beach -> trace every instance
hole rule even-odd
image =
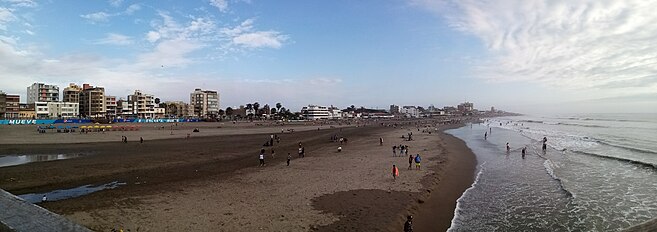
[[[118,187],[75,198],[38,204],[94,230],[128,229],[135,231],[185,230],[240,231],[401,231],[407,215],[415,215],[416,231],[443,231],[449,228],[457,198],[471,185],[476,162],[474,156],[462,141],[440,132],[448,126],[426,128],[414,121],[388,122],[346,123],[330,125],[311,123],[285,125],[248,123],[189,123],[174,129],[167,124],[142,124],[140,131],[123,131],[95,132],[90,136],[75,134],[29,134],[32,126],[2,128],[0,155],[16,154],[79,153],[80,157],[58,161],[38,162],[0,168],[0,187],[15,194],[39,193],[91,184],[124,183]],[[410,154],[423,156],[422,170],[408,170],[408,156],[393,157],[392,146],[401,144],[410,146]],[[258,153],[272,133],[280,136],[281,142],[266,148],[266,166],[258,167]],[[22,134],[35,139],[19,141],[5,134]],[[348,138],[348,143],[342,144],[329,138],[335,135]],[[298,142],[305,148],[305,158],[297,158]],[[398,166],[400,174],[394,181],[391,170],[393,164]],[[413,132],[413,141],[405,141],[401,136]],[[292,157],[290,166],[285,166],[288,152]],[[121,143],[121,136],[128,136],[128,143]],[[191,132],[191,128],[200,128],[200,133]],[[144,137],[145,143],[138,143],[139,137]],[[273,147],[276,157],[270,156]],[[67,135],[79,137],[71,140]],[[384,145],[378,144],[381,137]]]

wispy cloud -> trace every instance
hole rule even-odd
[[[31,0],[2,0],[2,2],[6,2],[7,3],[12,7],[37,7],[38,5],[35,1]]]
[[[227,0],[210,0],[210,4],[218,9],[222,12],[226,12],[228,9],[228,4]]]
[[[132,37],[124,35],[115,33],[109,33],[103,38],[95,41],[94,43],[97,44],[121,45],[128,45],[133,43]]]
[[[110,20],[108,19],[114,15],[104,12],[100,11],[102,12],[97,12],[88,14],[80,15],[80,17],[84,18],[92,22],[92,23],[107,22]]]
[[[108,1],[110,5],[114,7],[117,7],[121,6],[122,2],[123,4],[123,0],[110,0]]]
[[[615,94],[620,95],[657,92],[657,84],[654,80],[657,70],[657,23],[657,14],[653,13],[657,6],[657,2],[638,0],[617,1],[613,0],[591,0],[579,1],[559,0],[553,1],[517,0],[484,1],[466,0],[412,0],[413,4],[423,6],[445,16],[452,28],[478,37],[486,46],[491,58],[477,65],[475,75],[494,81],[530,81],[554,87],[576,89],[599,95]]]
[[[221,31],[224,36],[228,38],[230,42],[229,45],[235,46],[239,48],[245,48],[249,49],[258,48],[280,48],[289,37],[277,31],[268,30],[270,31],[259,31],[254,28],[255,19],[247,19],[237,26],[230,28],[222,28]]]
[[[102,11],[86,14],[81,15],[79,16],[88,20],[92,23],[103,23],[107,22],[113,17],[125,15],[131,15],[135,12],[140,10],[141,6],[138,4],[133,4],[129,6],[123,11],[114,13],[110,13]]]
[[[10,9],[6,8],[0,7],[0,30],[7,30],[7,24],[10,22],[15,20],[16,18],[15,16]]]

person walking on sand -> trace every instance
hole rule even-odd
[[[275,158],[275,152],[273,148],[272,147],[271,152],[272,159]]]
[[[298,149],[298,157],[301,158],[302,156],[303,148],[300,146]]]
[[[140,137],[140,144],[143,144],[144,140],[143,137]]]
[[[399,176],[399,171],[397,167],[395,167],[397,166],[393,164],[392,170],[393,180],[396,180],[396,177]]]
[[[407,219],[404,225],[404,232],[413,232],[412,220],[413,218],[410,214],[407,218]]]
[[[417,170],[421,170],[421,158],[419,154],[416,154],[415,158],[414,160],[416,164],[416,168]]]
[[[261,167],[265,166],[265,149],[261,149],[261,151],[259,157],[260,164],[258,165]]]
[[[408,162],[409,163],[408,170],[412,170],[412,164],[414,159],[412,155],[409,155]]]
[[[393,157],[396,157],[396,152],[397,146],[396,145],[392,147],[393,155]]]
[[[291,155],[292,154],[288,153],[287,160],[287,166],[291,165],[290,164],[291,159]]]
[[[522,157],[524,160],[526,153],[526,147],[523,147],[521,151]]]
[[[384,145],[383,144],[383,140],[380,136],[380,146]]]

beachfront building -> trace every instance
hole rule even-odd
[[[93,118],[104,118],[106,114],[105,99],[105,89],[102,87],[95,87],[88,84],[84,84],[79,96],[79,112],[80,116],[84,117]]]
[[[473,103],[467,102],[466,102],[459,104],[457,107],[458,111],[462,113],[469,113],[473,111],[474,111]]]
[[[113,119],[117,117],[117,103],[116,96],[105,96],[105,102],[106,114],[106,118],[111,119]]]
[[[51,119],[60,119],[77,118],[79,114],[79,103],[67,102],[47,102],[47,117]]]
[[[155,107],[154,110],[154,118],[165,118],[165,114],[166,112],[165,108],[161,107]]]
[[[393,114],[398,114],[400,113],[400,109],[398,105],[391,105],[390,104],[389,113],[395,115]]]
[[[165,115],[168,117],[179,118],[192,116],[193,114],[193,108],[190,107],[190,105],[185,103],[181,101],[168,101],[164,103],[165,109]]]
[[[138,118],[148,119],[155,118],[155,98],[153,95],[144,93],[139,90],[135,90],[133,94],[128,95],[128,100],[131,104],[133,109],[133,114]]]
[[[19,118],[22,119],[35,119],[36,117],[35,107],[33,106],[36,104],[32,104],[20,103],[19,108]]]
[[[131,103],[127,100],[123,99],[119,99],[117,102],[116,110],[117,118],[127,119],[128,118],[134,118],[135,116],[133,112],[133,108]]]
[[[70,83],[68,87],[64,88],[63,93],[62,92],[63,97],[62,101],[64,102],[68,102],[79,103],[80,101],[80,94],[82,90],[82,88],[74,83]]]
[[[193,115],[202,118],[212,118],[217,117],[219,110],[219,95],[217,91],[207,90],[195,89],[195,91],[190,94],[190,104],[193,108]]]
[[[330,107],[315,105],[307,105],[309,106],[304,106],[301,110],[301,114],[302,114],[304,118],[312,120],[325,119],[338,119],[342,117],[342,112],[336,107],[331,105]]]
[[[418,107],[412,106],[404,106],[400,109],[400,113],[404,115],[404,117],[411,118],[416,118],[420,117],[420,109],[419,111]]]
[[[36,102],[32,104],[34,104],[35,112],[35,118],[38,119],[48,119],[49,117],[48,102]]]
[[[9,95],[1,91],[0,92],[0,119],[9,119],[18,118],[19,116],[20,96],[18,95]]]
[[[59,101],[59,87],[55,85],[50,85],[42,83],[33,83],[31,86],[27,87],[27,103],[29,104],[37,102],[55,102]]]

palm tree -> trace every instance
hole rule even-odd
[[[257,116],[258,112],[260,105],[258,102],[254,102],[256,103],[253,103],[253,108]]]
[[[276,106],[277,112],[281,112],[281,110],[280,110],[282,106],[283,105],[279,102],[280,103],[276,103],[275,108]]]

